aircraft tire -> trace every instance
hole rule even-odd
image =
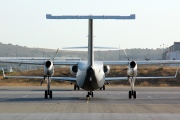
[[[129,99],[131,99],[132,95],[130,90],[129,93]]]
[[[135,90],[133,95],[134,99],[136,99],[136,92]]]
[[[74,90],[76,90],[76,84],[74,84]]]
[[[93,92],[91,92],[91,97],[93,97]]]
[[[50,98],[52,98],[52,91],[50,91],[49,99]]]
[[[105,90],[105,85],[103,85],[103,90]]]
[[[47,91],[46,89],[45,92],[45,98],[48,98]]]

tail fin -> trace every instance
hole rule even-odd
[[[88,64],[89,66],[93,66],[94,62],[94,52],[93,48],[94,50],[93,43],[93,19],[89,19],[89,23],[88,26],[89,24],[88,38]]]

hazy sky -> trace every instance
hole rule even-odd
[[[94,20],[94,42],[95,46],[108,46],[119,47],[119,44],[121,49],[130,48],[159,48],[163,43],[165,48],[166,47],[171,45],[175,42],[180,42],[180,0],[0,0],[0,42],[5,43],[11,43],[15,45],[18,45],[30,47],[35,47],[55,49],[63,47],[74,46],[87,46],[88,20],[46,20],[46,14],[59,15],[125,15],[136,14],[136,20]]]

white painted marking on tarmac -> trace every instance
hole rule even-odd
[[[86,102],[88,105],[90,98],[90,97],[88,97]]]
[[[151,99],[154,97],[148,95],[147,97]]]
[[[52,113],[54,109],[58,104],[58,102],[52,109],[46,116],[43,120],[46,120],[48,116]]]

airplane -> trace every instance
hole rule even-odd
[[[74,87],[79,87],[87,91],[87,93],[86,97],[93,97],[93,91],[94,91],[103,87],[104,87],[106,81],[128,80],[129,80],[131,88],[129,92],[129,99],[133,98],[131,97],[133,96],[135,100],[136,98],[136,92],[134,88],[135,79],[154,79],[158,78],[159,79],[172,78],[176,78],[178,69],[176,71],[175,76],[171,76],[143,77],[137,77],[137,65],[148,65],[169,64],[180,64],[180,60],[170,60],[138,61],[95,61],[94,59],[93,30],[93,19],[135,19],[135,15],[134,14],[129,16],[91,16],[93,15],[85,16],[53,16],[47,13],[46,18],[49,19],[87,19],[89,20],[88,25],[88,60],[86,61],[55,61],[50,60],[44,61],[20,60],[0,60],[0,63],[8,63],[27,64],[44,65],[44,76],[46,77],[40,76],[6,76],[3,70],[3,74],[4,78],[36,78],[43,79],[47,78],[47,90],[45,90],[45,98],[52,98],[52,92],[50,88],[50,86],[51,80],[62,81],[67,81],[74,82],[76,83]],[[110,71],[110,66],[108,65],[127,65],[128,67],[127,73],[127,77],[106,77],[106,76]],[[54,65],[69,65],[70,67],[70,72],[76,76],[74,77],[55,77],[53,76],[54,70]]]

